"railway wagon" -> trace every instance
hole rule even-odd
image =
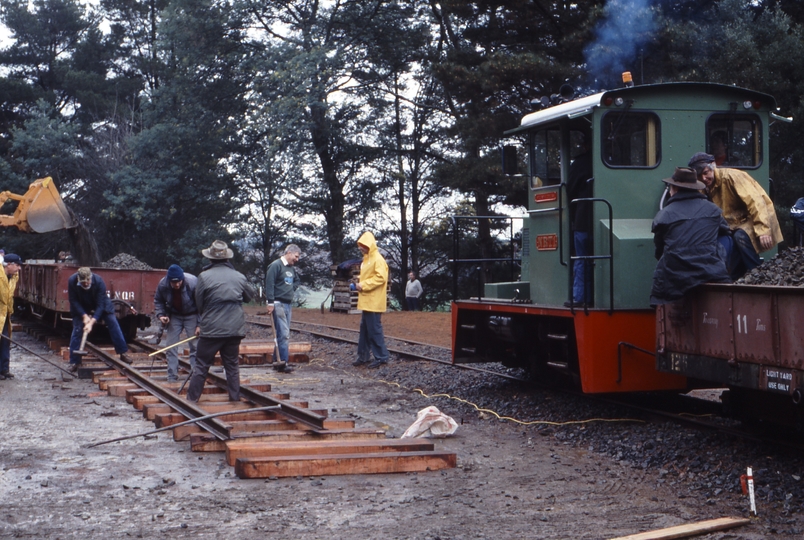
[[[798,330],[804,317],[804,288],[781,286],[733,285],[706,284],[695,289],[694,293],[677,302],[657,307],[657,369],[663,372],[681,374],[711,386],[725,387],[730,390],[721,397],[735,416],[765,420],[789,426],[804,427],[804,354],[804,334]]]
[[[57,263],[37,263],[25,263],[20,272],[20,279],[14,295],[25,311],[43,323],[55,328],[62,325],[71,327],[71,321],[68,291],[68,278],[79,270],[77,266]],[[102,277],[105,283],[123,333],[128,340],[134,339],[138,328],[144,329],[151,325],[151,316],[155,311],[153,297],[159,282],[165,275],[166,270],[139,270],[93,267],[92,272]]]
[[[664,185],[660,180],[669,177],[697,151],[715,152],[716,142],[726,140],[725,166],[746,170],[768,192],[768,131],[772,121],[780,120],[773,97],[752,90],[710,83],[666,83],[623,87],[572,100],[565,91],[557,103],[523,117],[520,126],[506,133],[527,147],[526,172],[518,176],[528,187],[528,213],[521,217],[520,275],[517,281],[483,284],[477,297],[452,301],[453,363],[497,361],[509,366],[529,368],[536,374],[567,376],[588,393],[603,393],[684,389],[689,385],[684,372],[656,369],[656,312],[650,305],[651,278],[656,264],[651,223],[663,200]],[[570,210],[581,201],[592,206],[591,254],[575,254]],[[591,152],[591,196],[570,201],[567,186],[571,163],[586,151]],[[591,265],[591,300],[581,306],[571,303],[575,263],[579,259]],[[511,162],[511,153],[504,149],[504,161]],[[462,260],[455,256],[454,265],[475,261]],[[762,254],[773,257],[775,249]]]

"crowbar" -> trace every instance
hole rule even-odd
[[[192,336],[190,337],[185,339],[174,344],[161,349],[151,353],[148,356],[150,357],[175,347],[179,345],[183,344],[197,338],[199,336]]]

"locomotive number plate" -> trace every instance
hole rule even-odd
[[[792,371],[769,367],[762,367],[762,376],[760,379],[760,387],[765,390],[787,394],[790,393],[794,380],[794,375]]]
[[[539,203],[554,202],[558,200],[558,196],[557,192],[549,192],[547,193],[542,193],[534,195],[534,202]]]
[[[545,235],[537,235],[536,240],[536,246],[537,250],[541,251],[548,250],[558,250],[557,234],[547,234]]]

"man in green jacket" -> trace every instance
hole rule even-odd
[[[369,362],[369,352],[373,353],[375,360],[367,367],[374,368],[387,364],[389,354],[384,341],[384,336],[381,321],[381,314],[385,312],[387,308],[388,265],[378,250],[375,238],[372,233],[366,232],[358,239],[358,246],[363,256],[360,272],[359,282],[355,284],[355,288],[358,292],[358,301],[357,308],[362,311],[357,358],[353,365],[358,366]]]
[[[288,365],[289,355],[289,338],[292,309],[292,303],[295,292],[299,285],[299,278],[294,266],[298,261],[301,255],[301,250],[296,244],[290,244],[286,248],[282,256],[270,264],[266,272],[265,291],[268,312],[272,317],[276,340],[276,345],[273,356],[275,370],[283,372],[291,372],[292,368]]]

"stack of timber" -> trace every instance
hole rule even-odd
[[[122,397],[159,428],[175,426],[172,430],[174,441],[190,440],[191,450],[197,452],[225,452],[226,458],[239,478],[259,478],[433,471],[456,467],[456,454],[436,451],[432,441],[424,439],[389,439],[384,430],[355,428],[354,420],[328,419],[326,410],[308,410],[308,402],[293,402],[289,394],[275,393],[269,384],[252,384],[247,380],[241,380],[242,401],[229,402],[224,379],[210,373],[198,404],[186,402],[186,387],[179,394],[181,383],[166,383],[163,372],[153,372],[148,381],[157,381],[170,399],[157,397],[153,391],[138,387],[131,376],[115,371],[94,372],[93,379],[109,395]],[[173,406],[186,410],[195,406],[203,414],[232,412],[218,417],[225,429],[227,437],[206,432],[197,424],[176,425],[189,419]],[[253,410],[266,403],[277,403],[277,410]]]
[[[271,364],[273,360],[273,353],[275,346],[273,341],[267,342],[263,340],[242,340],[239,349],[239,365],[258,365]],[[289,362],[294,363],[309,363],[309,354],[313,348],[310,342],[290,342],[289,347]],[[55,338],[44,338],[52,350],[59,351],[64,361],[69,360],[69,338]],[[91,356],[82,360],[82,370],[79,375],[85,375],[95,370],[107,370],[106,364]],[[157,358],[149,357],[148,361],[164,367],[165,363],[164,354],[160,354]],[[221,366],[222,362],[218,353],[214,360],[214,365]],[[190,354],[186,349],[181,356],[185,358]],[[129,356],[137,357],[139,353],[133,353]]]
[[[362,312],[357,307],[358,292],[350,290],[350,284],[359,282],[360,264],[355,264],[346,269],[339,269],[338,265],[331,266],[331,270],[333,278],[333,285],[332,302],[330,310],[336,312],[342,312],[350,314],[358,314]]]

